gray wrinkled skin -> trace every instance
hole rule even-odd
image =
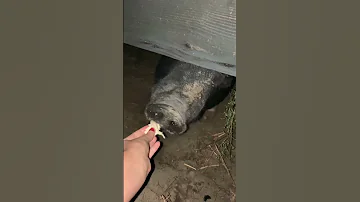
[[[214,94],[223,89],[230,88],[233,84],[234,78],[221,73],[176,60],[163,56],[156,68],[156,82],[152,89],[152,92],[150,100],[145,109],[145,115],[148,120],[152,120],[160,124],[163,132],[168,135],[183,134],[187,129],[187,125],[191,122],[197,119],[208,103],[209,99],[216,100],[219,96]]]

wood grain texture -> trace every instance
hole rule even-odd
[[[124,0],[124,42],[131,45],[187,62],[234,76],[236,76],[236,0],[136,0]]]

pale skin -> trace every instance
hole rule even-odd
[[[126,138],[124,140],[124,201],[129,202],[135,195],[143,185],[148,175],[151,170],[151,165],[150,160],[153,156],[160,146],[160,143],[155,136],[154,130],[152,128],[146,135],[145,132],[147,126],[145,126],[140,129],[136,131]]]

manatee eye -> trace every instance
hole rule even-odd
[[[176,126],[176,123],[174,121],[170,121],[170,125],[175,126]]]

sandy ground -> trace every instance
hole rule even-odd
[[[232,179],[235,179],[235,163],[225,159],[225,163],[228,168],[230,175],[223,164],[214,144],[218,133],[223,132],[224,122],[224,109],[227,99],[218,106],[215,112],[207,113],[203,119],[190,125],[188,132],[182,135],[173,137],[169,137],[165,140],[161,138],[162,146],[154,158],[154,169],[149,180],[144,188],[134,201],[139,202],[203,202],[206,195],[211,197],[207,202],[221,202],[234,201],[235,188]],[[144,108],[148,101],[153,81],[153,73],[158,60],[160,56],[156,54],[129,46],[125,45],[124,48],[124,131],[125,137],[134,131],[148,123],[144,116]]]

